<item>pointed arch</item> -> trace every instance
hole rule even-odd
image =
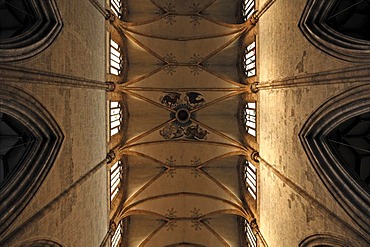
[[[370,85],[361,85],[344,92],[330,99],[320,107],[310,116],[301,129],[299,136],[304,149],[318,175],[324,184],[338,202],[348,214],[361,228],[367,232],[370,226],[370,217],[369,213],[370,197],[370,190],[365,186],[358,176],[354,173],[337,153],[333,152],[333,146],[330,142],[329,136],[338,126],[347,121],[362,114],[370,112]]]
[[[334,29],[328,24],[328,20],[332,19],[334,11],[340,0],[323,1],[321,0],[309,0],[304,10],[299,23],[299,27],[304,35],[308,40],[311,43],[319,49],[328,54],[342,60],[353,62],[361,63],[370,61],[370,41],[359,38],[355,38],[342,33]]]
[[[7,114],[18,121],[27,131],[32,143],[30,143],[30,150],[24,154],[8,178],[3,181],[0,185],[0,234],[5,231],[22,211],[37,191],[51,168],[61,147],[64,136],[59,126],[49,112],[33,97],[27,93],[17,88],[4,84],[0,84],[0,112]]]
[[[21,1],[3,1],[1,14],[2,18],[7,18],[7,21],[4,21],[4,25],[3,30],[0,30],[0,34],[5,34],[0,36],[0,62],[7,62],[25,59],[36,55],[48,47],[56,38],[62,29],[63,23],[55,0],[47,0],[43,1],[33,0],[23,0]],[[9,30],[13,30],[13,33],[5,35]],[[13,21],[11,20],[13,15]]]
[[[54,240],[46,239],[38,239],[36,240],[31,240],[24,242],[20,244],[20,247],[63,247],[63,245]]]
[[[301,247],[305,247],[326,246],[334,246],[332,247],[339,246],[360,246],[357,244],[352,243],[348,240],[343,238],[344,237],[335,236],[331,234],[315,234],[310,236],[309,236],[304,239],[300,242],[298,246]]]

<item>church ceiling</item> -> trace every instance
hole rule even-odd
[[[125,236],[127,246],[240,246],[239,234],[244,231],[240,228],[239,217],[248,217],[240,187],[243,183],[239,178],[239,164],[246,152],[243,142],[243,137],[239,130],[239,106],[247,90],[242,82],[238,64],[246,27],[239,24],[235,16],[239,9],[240,2],[206,0],[188,1],[140,1],[128,0],[123,20],[115,23],[123,41],[127,64],[127,68],[124,81],[115,88],[117,92],[122,93],[129,117],[125,119],[125,141],[118,145],[117,153],[124,161],[127,172],[124,191],[125,195],[118,217],[126,223]]]

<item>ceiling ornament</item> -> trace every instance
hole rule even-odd
[[[196,113],[191,111],[205,104],[205,100],[202,94],[197,92],[165,92],[166,94],[159,99],[160,103],[167,107],[169,107],[176,111],[170,113],[170,118],[175,120],[169,123],[165,126],[159,131],[160,135],[165,139],[170,140],[184,138],[182,139],[201,140],[206,140],[206,136],[210,133],[208,131],[201,128],[198,124],[193,122],[196,118]]]

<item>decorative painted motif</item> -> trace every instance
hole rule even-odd
[[[203,19],[199,14],[200,9],[201,11],[200,7],[200,3],[199,2],[197,3],[193,3],[190,7],[191,11],[194,12],[194,15],[191,15],[190,18],[190,20],[191,18],[190,23],[192,23],[194,27],[195,26],[200,25],[200,21]]]
[[[176,221],[168,221],[165,226],[167,229],[167,231],[174,231],[174,228],[178,227],[177,226]]]
[[[194,178],[201,177],[201,173],[202,174],[200,170],[197,168],[192,168],[191,170],[191,174],[194,175]]]
[[[170,158],[166,158],[166,164],[168,164],[170,166],[174,166],[176,164],[176,160],[172,158],[174,157],[172,156],[170,156]]]
[[[202,94],[195,92],[186,92],[186,95],[185,100],[187,104],[188,105],[192,108],[197,108],[195,107],[201,106],[206,103],[205,102],[205,101]]]
[[[164,215],[168,218],[171,219],[172,219],[177,217],[176,213],[178,212],[172,207],[171,209],[167,209],[167,211],[168,213]]]
[[[195,229],[195,231],[202,230],[202,224],[200,220],[198,219],[203,215],[200,213],[200,209],[199,209],[195,207],[194,206],[193,210],[190,210],[191,215],[191,219],[192,218],[194,219],[190,222],[192,223],[191,227]]]
[[[166,92],[167,94],[161,97],[160,96],[160,100],[161,104],[162,104],[168,107],[174,108],[179,105],[179,103],[183,100],[179,99],[181,98],[181,93],[175,92]]]
[[[176,173],[176,169],[174,168],[171,168],[167,169],[166,173],[167,177],[175,178],[174,177],[174,176]]]
[[[202,94],[197,92],[187,92],[183,93],[177,92],[165,92],[166,94],[159,99],[160,103],[177,111],[170,113],[170,118],[176,120],[163,127],[159,132],[161,136],[165,139],[170,140],[182,138],[186,139],[199,140],[206,140],[206,137],[209,132],[201,128],[200,128],[198,124],[193,123],[193,120],[197,118],[195,112],[190,111],[205,104],[205,100]]]
[[[160,134],[163,138],[168,140],[177,139],[184,136],[183,131],[184,133],[184,131],[183,127],[177,125],[173,123],[171,123],[167,125],[161,130],[160,129]]]
[[[177,62],[176,57],[172,54],[174,53],[170,53],[166,54],[167,55],[163,57],[164,62],[158,59],[157,65],[162,67],[163,65],[164,67],[163,69],[167,74],[172,75],[176,72],[177,64],[176,66]]]
[[[165,218],[166,217],[170,220],[166,223],[165,227],[167,228],[167,231],[173,231],[177,226],[176,221],[174,220],[177,216],[177,211],[172,207],[171,209],[167,209],[168,214],[165,214]]]
[[[202,139],[206,140],[206,136],[209,132],[206,130],[202,130],[204,129],[200,128],[198,124],[194,125],[191,125],[185,129],[184,134],[185,134],[185,138],[188,139],[200,140]]]
[[[187,66],[190,68],[190,72],[195,76],[200,74],[203,70],[203,68],[208,68],[209,66],[209,62],[207,61],[203,61],[203,59],[200,55],[194,54],[190,59],[189,64],[191,65]]]
[[[189,65],[190,71],[194,76],[197,75],[198,75],[203,71],[201,67],[199,66],[202,61],[202,57],[198,54],[195,54],[191,57],[190,58]]]
[[[181,126],[174,123],[170,123],[161,130],[160,131],[160,135],[165,139],[170,140],[182,138],[186,139],[199,140],[206,140],[206,137],[209,132],[200,128],[198,124],[192,124],[186,127]]]
[[[201,159],[195,156],[194,157],[191,161],[191,165],[194,166],[199,166],[197,165],[201,164]]]
[[[181,108],[191,110],[201,106],[205,104],[206,102],[202,94],[197,92],[189,91],[190,92],[185,92],[185,94],[178,92],[163,92],[166,93],[163,97],[162,95],[159,100],[161,104],[162,104],[173,109],[178,110]],[[176,116],[172,116],[170,117],[174,117]]]
[[[166,2],[163,8],[166,12],[164,18],[166,20],[166,24],[174,25],[172,24],[177,21],[175,20],[176,14],[175,10],[176,6],[172,3],[170,3]]]

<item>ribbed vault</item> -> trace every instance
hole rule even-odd
[[[116,149],[117,156],[125,160],[127,171],[125,186],[125,198],[118,217],[126,223],[126,246],[241,246],[239,234],[244,231],[240,228],[239,217],[248,218],[240,186],[238,169],[239,159],[247,153],[243,143],[243,137],[239,130],[238,108],[247,89],[241,82],[241,75],[237,65],[240,59],[241,45],[249,27],[235,17],[241,6],[240,1],[214,0],[168,1],[156,0],[128,0],[125,6],[126,10],[122,21],[115,21],[124,42],[128,64],[127,74],[123,76],[125,80],[116,87],[116,91],[125,95],[129,117],[125,123],[127,127],[125,141]]]

